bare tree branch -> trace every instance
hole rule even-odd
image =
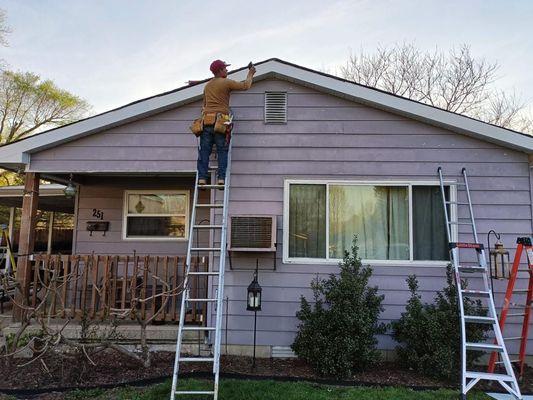
[[[423,52],[408,42],[390,47],[380,47],[372,54],[366,53],[361,50],[359,54],[350,54],[346,65],[340,67],[341,76],[357,83],[373,87],[453,112],[463,114],[507,128],[533,133],[533,121],[527,111],[527,104],[515,94],[508,95],[493,88],[499,66],[482,59],[475,58],[471,53],[470,48],[464,45],[445,54],[436,49],[432,52]]]

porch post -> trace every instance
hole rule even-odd
[[[39,195],[39,173],[27,172],[25,175],[25,184],[22,208],[18,254],[16,277],[19,287],[15,295],[16,302],[20,304],[26,305],[29,297],[29,290],[31,278],[31,264],[30,255],[32,255],[34,250],[35,228],[37,210]],[[21,320],[24,312],[19,308],[14,307],[14,320]]]
[[[48,229],[48,233],[47,250],[47,254],[51,255],[52,251],[52,246],[53,232],[54,218],[55,216],[53,211],[52,210],[49,214]]]

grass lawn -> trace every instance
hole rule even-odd
[[[248,380],[224,380],[221,383],[219,398],[223,400],[277,400],[281,399],[288,400],[330,400],[334,399],[345,400],[355,399],[360,400],[446,400],[451,399],[456,400],[459,396],[458,391],[443,389],[436,391],[415,391],[403,388],[336,387],[300,382],[256,381]],[[154,400],[169,399],[171,381],[141,389],[129,387],[109,390],[95,390],[70,392],[64,399],[68,400],[92,399],[97,400]],[[183,382],[182,388],[210,390],[209,382],[198,380],[188,379]],[[487,400],[491,398],[480,392],[473,392],[468,396],[469,400]],[[188,395],[177,397],[190,400],[212,399],[212,396],[195,396]]]

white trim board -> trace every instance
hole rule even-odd
[[[329,75],[276,59],[270,59],[256,65],[257,72],[254,81],[272,78],[291,81],[324,92],[441,127],[527,153],[533,153],[533,137],[485,123],[468,117],[443,110],[378,90],[360,85]],[[69,125],[44,132],[20,141],[0,147],[0,166],[13,167],[28,163],[30,154],[107,129],[130,122],[201,99],[206,81],[196,85],[184,87],[174,91],[151,97]],[[244,80],[247,72],[246,67],[228,74],[234,80]]]

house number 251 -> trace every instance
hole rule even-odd
[[[93,217],[98,219],[102,220],[104,216],[103,210],[93,209]]]

